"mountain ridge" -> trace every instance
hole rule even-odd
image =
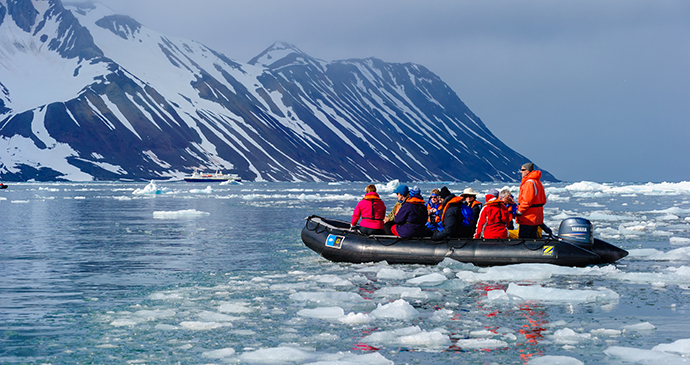
[[[262,181],[409,180],[478,180],[519,181],[516,169],[528,159],[503,144],[439,77],[421,65],[389,63],[373,58],[325,62],[310,56],[292,45],[278,41],[244,65],[197,42],[163,35],[146,27],[127,15],[117,15],[99,3],[62,5],[61,1],[0,0],[0,14],[7,4],[21,5],[28,15],[19,19],[31,18],[27,3],[36,11],[34,22],[8,21],[6,16],[0,16],[0,56],[7,55],[9,61],[0,63],[0,178],[7,180],[135,180],[180,178],[196,169],[222,170],[240,174],[244,179]],[[30,94],[45,83],[61,85]],[[10,70],[28,65],[21,78]],[[1,41],[18,32],[20,42]],[[38,69],[46,69],[39,77],[28,75]],[[547,171],[544,180],[555,180]]]

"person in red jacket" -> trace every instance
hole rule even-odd
[[[499,193],[497,189],[492,189],[485,195],[486,203],[481,210],[474,237],[476,239],[482,238],[487,239],[504,239],[508,238],[508,226],[511,220],[511,215],[509,210],[505,204],[510,198],[510,193],[507,189]]]
[[[540,180],[542,173],[538,170],[534,170],[534,165],[531,163],[525,163],[521,169],[522,179],[519,191],[517,213],[517,221],[519,225],[519,232],[518,234],[520,238],[538,238],[538,227],[543,224],[543,207],[547,201],[546,195],[542,184]]]
[[[384,219],[386,215],[386,208],[385,204],[380,198],[376,191],[376,185],[369,185],[365,189],[366,193],[364,197],[357,205],[353,213],[351,224],[351,228],[354,228],[361,217],[360,232],[367,235],[385,234],[384,227]]]

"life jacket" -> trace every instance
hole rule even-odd
[[[442,204],[439,202],[439,203],[435,205],[431,202],[431,198],[430,198],[426,206],[428,214],[429,215],[428,222],[432,223],[436,223],[441,222],[441,218],[438,213],[442,208]],[[432,209],[436,209],[436,212],[432,212]]]
[[[422,199],[415,197],[408,197],[405,201],[405,203],[418,204],[424,205],[424,201]]]
[[[382,216],[378,217],[376,216],[375,203],[377,201],[383,201],[377,195],[371,194],[366,194],[363,199],[371,201],[371,211],[372,217],[366,217],[362,216],[361,219],[364,219],[382,221],[385,217],[385,210]]]
[[[495,199],[486,203],[483,208],[478,221],[476,232],[474,237],[479,238],[500,239],[509,237],[508,226],[511,220],[511,215],[508,208],[504,203],[497,199]]]
[[[443,208],[443,212],[441,217],[441,221],[443,222],[448,206],[452,204],[457,204],[460,210],[461,215],[462,219],[461,225],[468,227],[473,226],[474,220],[475,222],[473,209],[467,205],[462,203],[465,200],[461,197],[457,196],[451,199],[451,200],[447,202]]]

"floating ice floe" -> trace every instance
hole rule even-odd
[[[232,323],[226,322],[221,323],[219,322],[213,322],[191,321],[184,321],[180,323],[180,327],[187,329],[194,330],[210,330],[225,327],[232,326]]]
[[[573,330],[569,328],[564,328],[556,331],[551,335],[546,336],[555,342],[555,343],[569,345],[575,345],[581,342],[593,339],[591,333],[578,333]]]
[[[320,308],[308,309],[303,309],[297,312],[297,315],[304,317],[313,318],[332,320],[337,320],[345,316],[344,310],[339,307],[318,307]]]
[[[377,308],[371,312],[371,315],[377,318],[382,319],[407,320],[411,320],[419,316],[419,312],[406,301],[402,299],[400,299],[393,302],[384,305],[378,304]]]
[[[394,365],[393,361],[386,359],[384,356],[377,352],[365,354],[353,354],[349,352],[340,352],[333,354],[317,353],[294,347],[284,346],[279,347],[259,349],[252,351],[248,351],[238,356],[231,355],[223,357],[223,361],[233,362],[267,364],[276,363],[274,364],[296,363],[308,365],[324,365],[328,364],[349,365]]]
[[[443,297],[440,293],[425,291],[418,287],[392,286],[388,286],[377,290],[374,294],[375,296],[384,297],[390,298],[390,297],[418,299],[426,299],[424,300],[435,299],[439,300]]]
[[[690,238],[682,237],[671,237],[670,240],[671,245],[690,245]]]
[[[407,284],[415,285],[428,286],[436,286],[441,284],[447,280],[446,276],[440,273],[432,273],[407,280]]]
[[[456,346],[466,350],[471,349],[489,349],[504,348],[509,346],[505,341],[494,339],[483,339],[462,339],[458,340],[455,344]]]
[[[309,277],[309,280],[320,283],[338,287],[347,286],[352,286],[353,284],[349,280],[343,279],[335,275],[315,275]]]
[[[113,320],[110,324],[115,327],[121,327],[125,326],[129,327],[137,325],[146,322],[155,321],[164,318],[168,318],[172,317],[177,313],[173,310],[161,310],[158,309],[154,310],[140,310],[132,313],[126,312],[121,313],[122,317],[118,319]]]
[[[205,189],[191,189],[190,188],[189,193],[196,194],[211,194],[214,192],[210,185],[209,187],[208,185]]]
[[[221,359],[232,356],[235,354],[235,350],[232,348],[223,348],[225,349],[221,349],[204,352],[202,353],[202,357],[206,358]]]
[[[348,313],[348,314],[337,319],[339,322],[352,325],[369,323],[375,319],[372,315],[364,313]]]
[[[424,331],[418,326],[413,326],[387,331],[379,331],[365,337],[360,341],[373,346],[399,346],[421,350],[430,351],[440,351],[444,350],[450,346],[451,342],[448,336],[439,330],[431,331]]]
[[[635,348],[614,346],[607,349],[604,352],[607,356],[627,362],[645,364],[690,364],[690,339],[681,339],[669,344],[660,344],[649,350]]]
[[[243,302],[228,302],[224,303],[221,303],[218,308],[218,312],[229,313],[233,313],[237,314],[254,312],[256,309],[248,307],[249,303]]]
[[[525,364],[528,365],[585,365],[582,361],[571,357],[565,356],[544,356],[540,357],[532,358]]]
[[[290,295],[290,299],[297,301],[303,301],[312,302],[323,305],[335,305],[352,304],[364,302],[366,300],[358,294],[350,292],[299,292]]]
[[[487,295],[487,300],[496,300],[503,299],[507,297],[512,298],[518,297],[524,300],[534,300],[546,302],[588,303],[595,302],[618,302],[620,296],[612,290],[605,288],[599,288],[598,290],[586,289],[567,289],[549,288],[536,285],[518,285],[514,283],[510,283],[506,291],[504,296],[501,289],[494,290],[489,292],[491,296]],[[499,293],[494,294],[495,290]]]
[[[392,280],[402,280],[410,278],[412,274],[401,269],[398,269],[385,267],[378,271],[376,275],[378,279],[387,280],[385,279]]]
[[[141,189],[137,189],[132,192],[132,194],[139,195],[150,195],[169,194],[174,193],[169,189],[164,187],[160,188],[155,184],[153,180],[151,180],[149,184],[145,187]]]
[[[189,210],[171,211],[153,211],[153,219],[173,219],[190,218],[194,218],[208,216],[211,214],[208,212],[198,211],[194,209],[187,209]]]

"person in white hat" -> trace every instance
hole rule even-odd
[[[473,209],[474,215],[474,219],[473,221],[475,225],[479,218],[482,207],[482,203],[476,200],[477,192],[470,187],[465,189],[461,195],[465,200],[465,204]],[[471,235],[474,235],[474,229]]]

